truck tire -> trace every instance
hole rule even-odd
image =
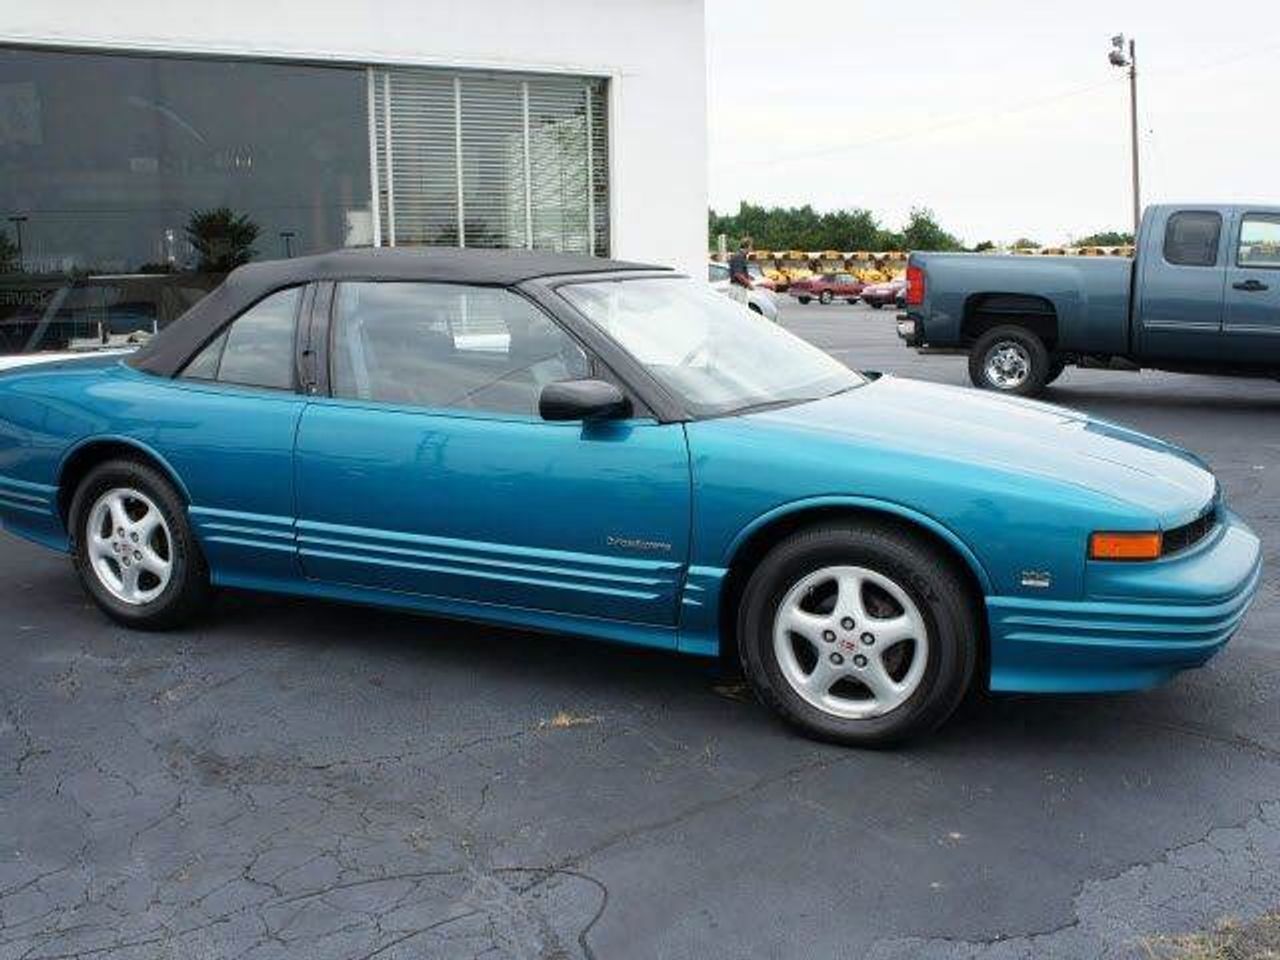
[[[1037,335],[1024,327],[1009,325],[994,328],[980,336],[970,352],[969,371],[971,382],[977,387],[1001,393],[1023,396],[1034,396],[1042,390],[1049,378],[1052,362],[1048,349]]]
[[[1045,381],[1046,386],[1055,382],[1062,374],[1066,367],[1066,362],[1056,357],[1051,360],[1049,371]]]

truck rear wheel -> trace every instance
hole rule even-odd
[[[978,338],[971,351],[969,361],[970,380],[975,386],[997,392],[1022,396],[1034,396],[1042,390],[1050,376],[1052,361],[1044,342],[1034,333],[1023,327],[1010,325],[994,328]]]

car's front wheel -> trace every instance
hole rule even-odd
[[[866,301],[871,308],[877,310],[882,309],[884,304],[879,301]]]
[[[969,359],[970,381],[976,386],[994,391],[1022,396],[1031,396],[1040,392],[1050,376],[1051,356],[1044,342],[1033,332],[1023,327],[1010,325],[995,328],[980,336],[972,348]]]
[[[933,730],[951,714],[969,689],[977,661],[978,635],[972,598],[953,562],[926,541],[889,523],[821,526],[795,534],[776,546],[762,561],[746,586],[739,612],[739,651],[745,672],[759,698],[790,723],[813,737],[858,746],[882,746]]]
[[[69,512],[72,558],[87,593],[107,615],[122,624],[139,629],[162,629],[179,625],[199,609],[209,594],[208,570],[187,519],[185,503],[173,484],[154,467],[134,460],[116,458],[94,467],[77,487]]]
[[[800,304],[805,305],[809,304],[811,299],[809,296],[798,296],[798,300]]]

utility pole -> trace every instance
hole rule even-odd
[[[1137,97],[1136,42],[1132,39],[1128,40],[1126,53],[1126,39],[1122,33],[1113,37],[1111,41],[1112,47],[1109,56],[1110,63],[1117,68],[1127,68],[1130,86],[1130,119],[1133,209],[1133,225],[1135,242],[1141,219],[1140,174]]]

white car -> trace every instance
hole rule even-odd
[[[747,302],[748,308],[774,322],[778,322],[778,307],[774,295],[760,286],[748,291]],[[712,287],[726,296],[730,295],[729,267],[725,264],[715,261],[708,261],[708,279]]]

